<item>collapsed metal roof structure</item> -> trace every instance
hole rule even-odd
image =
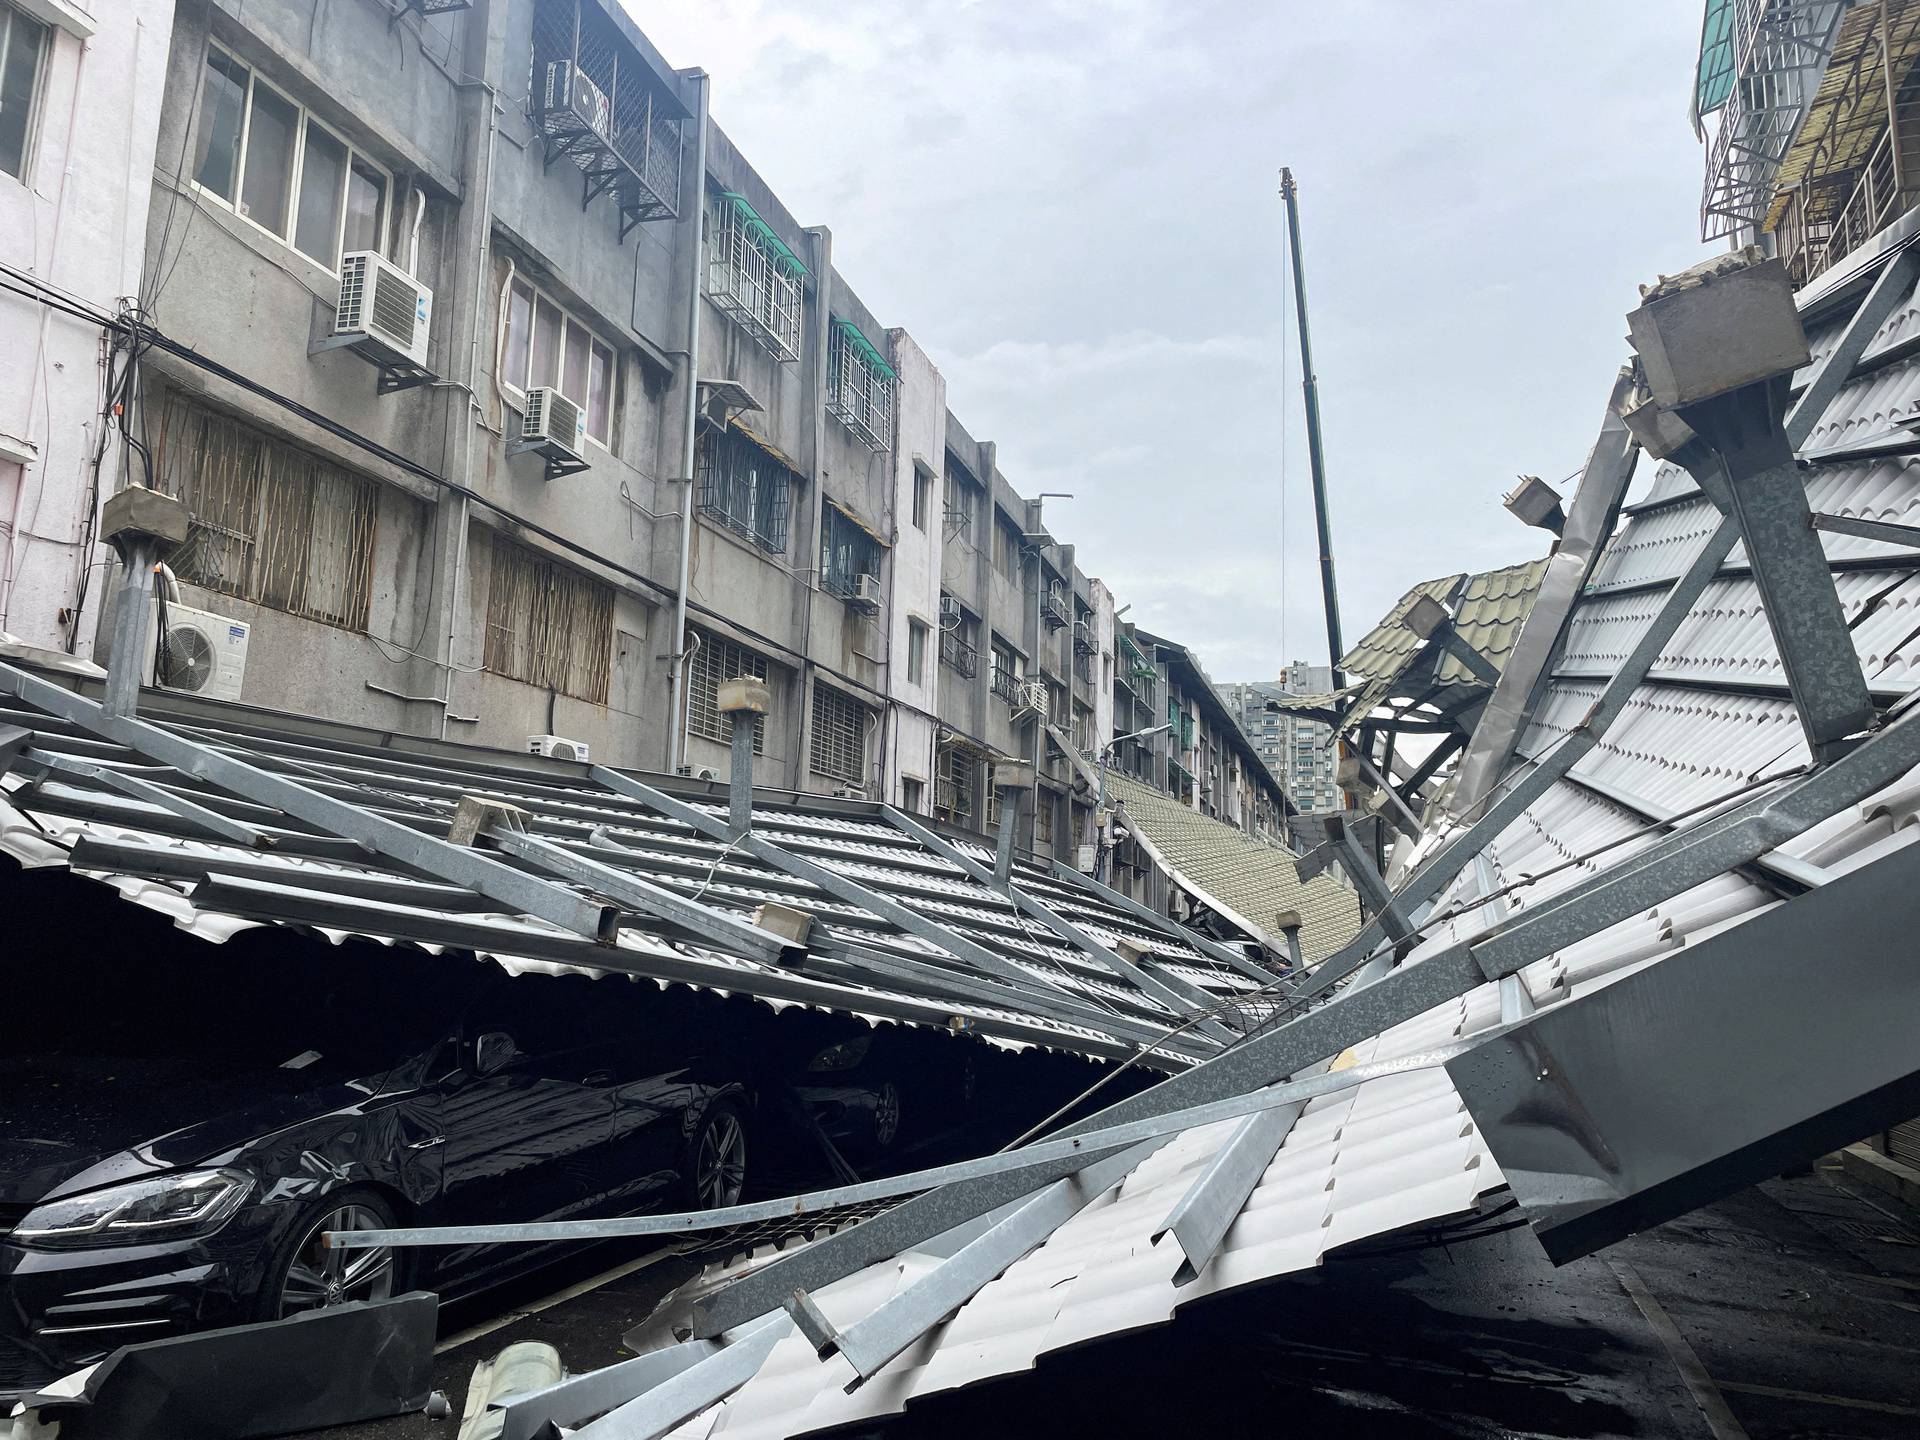
[[[706,1287],[686,1341],[506,1402],[506,1435],[524,1440],[551,1424],[590,1440],[811,1434],[869,1420],[944,1390],[1029,1368],[1051,1351],[1166,1320],[1184,1303],[1315,1265],[1333,1247],[1408,1225],[1466,1215],[1491,1190],[1510,1189],[1553,1258],[1567,1260],[1920,1107],[1920,1059],[1910,1033],[1920,982],[1908,955],[1920,904],[1920,722],[1910,704],[1920,632],[1920,445],[1893,425],[1920,396],[1920,249],[1864,258],[1792,310],[1779,264],[1735,256],[1655,288],[1632,319],[1645,373],[1616,388],[1534,610],[1474,739],[1448,813],[1432,818],[1387,904],[1264,1025],[1210,1059],[1022,1151],[927,1176],[921,1193],[837,1234],[760,1260]],[[1646,502],[1623,509],[1641,441],[1672,460]]]
[[[260,923],[425,947],[469,950],[515,969],[568,968],[649,978],[1111,1058],[1137,1056],[1168,1070],[1205,1058],[1271,1010],[1273,974],[1234,948],[1192,933],[1077,875],[1016,861],[1004,883],[994,875],[995,854],[969,839],[950,839],[887,807],[855,802],[780,803],[759,795],[746,828],[732,825],[728,798],[682,782],[671,792],[623,771],[449,746],[419,747],[334,725],[259,724],[210,706],[153,719],[124,715],[47,676],[0,664],[0,849],[27,867],[64,865],[214,941]],[[805,912],[813,924],[803,944],[756,922],[767,904]]]

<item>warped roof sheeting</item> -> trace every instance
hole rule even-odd
[[[1301,945],[1307,963],[1315,963],[1347,942],[1360,927],[1358,898],[1353,890],[1324,875],[1300,882],[1293,853],[1203,814],[1129,777],[1110,773],[1107,780],[1109,798],[1124,803],[1127,817],[1170,862],[1176,883],[1205,892],[1269,935],[1277,933],[1276,915],[1294,909],[1302,915]]]
[[[1761,924],[1783,899],[1920,840],[1920,770],[1914,770],[1758,857],[1534,959],[1507,981],[1479,985],[1329,1060],[1336,1070],[1375,1058],[1406,1056],[1407,1074],[1364,1077],[1354,1090],[1313,1100],[1293,1122],[1192,1285],[1175,1285],[1182,1252],[1167,1228],[1175,1205],[1200,1185],[1242,1130],[1231,1124],[1188,1129],[1130,1169],[852,1393],[848,1361],[790,1337],[674,1433],[685,1436],[793,1437],[888,1413],[939,1390],[1026,1370],[1049,1351],[1164,1320],[1193,1299],[1316,1265],[1336,1245],[1459,1213],[1504,1182],[1445,1074],[1422,1066],[1435,1042],[1490,1033],[1511,1004],[1519,1013],[1593,991],[1737,925]],[[1630,861],[1669,836],[1694,834],[1735,795],[1765,795],[1807,762],[1807,748],[1758,609],[1756,583],[1735,550],[1598,745],[1490,839],[1417,918],[1422,938],[1390,974],[1397,977]],[[1508,775],[1524,774],[1589,707],[1659,608],[1657,601],[1716,529],[1710,504],[1670,473],[1659,478],[1655,503],[1628,511],[1567,621],[1567,643],[1520,738]],[[1920,553],[1822,534],[1864,671],[1882,701],[1912,695],[1920,675]],[[1814,463],[1803,473],[1815,509],[1920,522],[1920,456],[1871,463]],[[1831,404],[1814,437],[1871,423],[1886,394],[1920,393],[1920,355],[1890,351],[1887,334],[1913,322],[1911,306],[1887,321],[1861,369]],[[947,1247],[933,1241],[819,1287],[819,1303],[837,1327],[869,1315],[891,1293],[940,1277]],[[1437,853],[1460,827],[1445,821],[1423,835],[1411,864]],[[1383,951],[1326,1008],[1360,995],[1392,957]],[[1816,337],[1830,348],[1839,317]]]
[[[1177,1066],[1217,1049],[1219,1041],[1193,1029],[1158,1048],[1158,1037],[1188,1018],[891,823],[881,806],[846,803],[756,805],[754,834],[940,926],[928,939],[597,781],[589,767],[459,747],[414,751],[372,733],[325,726],[276,731],[227,720],[171,720],[159,728],[431,836],[443,836],[463,795],[503,801],[527,811],[533,835],[738,920],[768,901],[803,908],[815,917],[813,952],[799,965],[744,958],[661,920],[627,913],[611,945],[568,932],[164,765],[0,692],[0,726],[31,731],[30,749],[0,767],[0,851],[27,867],[62,865],[115,886],[125,898],[170,915],[179,926],[216,942],[254,924],[281,924],[389,942],[473,950],[511,967],[638,975],[1049,1046],[1099,1056],[1155,1048],[1155,1064]],[[1254,984],[1165,925],[1117,907],[1081,886],[1022,861],[1014,883],[1110,950],[1125,941],[1145,946],[1159,975],[1197,995],[1231,997]],[[192,807],[265,832],[266,850],[213,832]],[[679,797],[704,816],[724,819],[726,805],[682,784]],[[990,868],[993,856],[976,840],[955,838],[959,852]],[[957,952],[979,946],[997,965],[984,973]]]

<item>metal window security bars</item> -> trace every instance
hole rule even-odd
[[[586,0],[538,0],[533,22],[528,111],[543,144],[544,164],[568,158],[583,174],[583,211],[600,195],[610,196],[617,209],[621,240],[638,224],[675,216],[680,185],[681,122],[689,116],[666,82],[619,32],[614,22]]]
[[[787,467],[735,429],[706,429],[701,439],[696,464],[699,485],[698,504],[702,514],[771,553],[785,554],[788,542],[790,498],[795,477]]]
[[[802,334],[802,316],[808,267],[742,195],[734,192],[712,192],[708,199],[708,256],[706,292],[718,309],[740,326],[753,341],[779,361],[789,362],[798,360]]]
[[[833,322],[829,385],[826,409],[870,449],[881,453],[891,448],[894,393],[899,376],[883,354],[852,321],[836,318]]]

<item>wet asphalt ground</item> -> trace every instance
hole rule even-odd
[[[1442,1249],[1386,1249],[1330,1262],[1318,1271],[1188,1309],[1172,1325],[1045,1358],[1036,1371],[934,1399],[866,1433],[913,1440],[1093,1436],[1677,1437],[1711,1440],[1920,1436],[1920,1214],[1824,1165],[1808,1174],[1772,1181],[1555,1271],[1523,1228]],[[444,1313],[436,1379],[458,1415],[474,1363],[521,1339],[552,1342],[575,1372],[624,1358],[620,1337],[693,1268],[690,1261],[601,1248]],[[453,1440],[457,1423],[411,1416],[314,1432],[311,1440]]]

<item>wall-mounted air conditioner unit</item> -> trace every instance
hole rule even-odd
[[[166,607],[166,630],[160,631],[158,606],[150,612],[144,670],[145,682],[164,689],[232,702],[241,699],[250,631],[248,623],[172,603]]]
[[[585,742],[549,734],[528,736],[528,747],[529,753],[562,760],[585,762],[589,760],[589,745]]]
[[[585,417],[582,408],[551,387],[535,387],[527,391],[525,410],[518,433],[510,447],[510,453],[535,453],[545,459],[548,479],[589,468],[585,456]]]
[[[943,593],[940,598],[940,621],[942,629],[950,629],[958,625],[962,618],[961,604],[957,597]]]
[[[589,78],[568,61],[553,61],[546,66],[544,108],[549,112],[561,110],[569,111],[604,142],[611,143],[612,121],[610,98]]]
[[[342,256],[341,281],[332,336],[381,367],[403,366],[421,368],[426,366],[432,302],[432,292],[375,252],[359,251]]]
[[[877,612],[881,604],[881,584],[878,576],[862,573],[856,577],[854,591],[848,602],[855,608],[870,612]]]
[[[865,788],[853,786],[840,786],[833,791],[834,798],[863,801],[867,799],[867,794]]]
[[[1023,680],[1016,683],[1015,694],[1015,707],[1017,711],[1035,714],[1043,721],[1048,718],[1050,707],[1048,687],[1045,682],[1037,680]]]

